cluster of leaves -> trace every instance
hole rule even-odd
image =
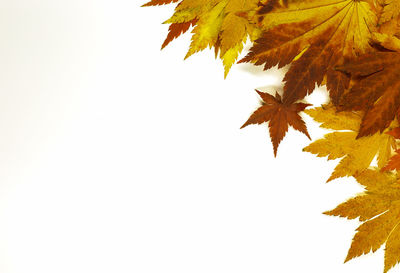
[[[283,94],[270,94],[257,91],[263,102],[243,126],[268,122],[270,135],[276,155],[279,144],[290,126],[309,137],[306,125],[299,114],[304,111],[323,127],[332,131],[303,149],[320,157],[340,160],[328,181],[341,177],[352,176],[365,188],[365,192],[345,202],[326,214],[356,219],[362,222],[355,235],[346,260],[375,251],[385,244],[385,273],[400,261],[400,129],[399,125],[400,115],[400,0],[152,0],[144,6],[177,3],[175,13],[165,23],[170,24],[169,33],[162,47],[192,28],[192,40],[187,57],[208,47],[213,48],[224,64],[225,77],[243,49],[244,44],[249,38],[253,45],[248,53],[239,63],[247,62],[263,66],[265,70],[275,67],[289,66],[283,81]],[[328,104],[312,109],[305,109],[311,106],[304,101],[317,86],[326,86],[330,100]]]

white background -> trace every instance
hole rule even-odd
[[[0,0],[0,273],[101,273],[105,272],[156,273],[167,272],[182,273],[379,272],[383,272],[383,251],[342,264],[358,222],[322,215],[323,211],[331,209],[362,189],[351,179],[342,179],[324,184],[336,164],[301,151],[310,142],[304,135],[292,130],[282,143],[275,160],[269,139],[267,126],[252,126],[238,130],[259,103],[254,87],[266,91],[280,90],[282,72],[275,70],[266,72],[248,65],[236,65],[224,81],[222,64],[208,50],[183,61],[191,37],[187,34],[160,52],[160,47],[169,27],[161,24],[171,13],[174,7],[139,8],[146,1],[128,0]],[[325,132],[305,116],[313,140]],[[325,93],[320,89],[309,100],[317,104],[325,101]]]

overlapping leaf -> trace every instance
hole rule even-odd
[[[283,96],[257,92],[263,100],[262,106],[256,110],[242,127],[252,124],[269,123],[269,130],[275,153],[289,126],[309,136],[306,126],[299,113],[309,106],[305,101],[317,86],[326,85],[330,99],[329,104],[305,111],[324,128],[334,131],[308,145],[304,150],[329,160],[338,159],[338,164],[328,180],[349,176],[355,177],[360,184],[366,187],[366,192],[345,202],[326,214],[359,219],[362,223],[358,229],[345,261],[375,251],[385,244],[385,273],[400,261],[400,129],[399,124],[400,110],[400,0],[152,0],[146,5],[158,5],[178,3],[174,15],[165,22],[170,24],[169,33],[162,47],[193,27],[191,45],[186,57],[211,46],[223,61],[226,74],[241,52],[245,41],[249,36],[254,43],[250,51],[240,62],[249,62],[267,68],[289,66],[283,81]]]
[[[342,63],[346,59],[352,59],[359,55],[372,50],[369,41],[371,37],[371,31],[375,30],[377,23],[377,16],[374,11],[375,7],[371,2],[355,0],[311,0],[307,1],[290,1],[288,7],[280,6],[270,9],[261,8],[259,13],[253,18],[264,31],[260,39],[256,40],[252,50],[241,62],[251,62],[257,65],[264,64],[264,69],[268,69],[276,65],[280,67],[292,63],[284,79],[285,83],[283,98],[283,103],[292,103],[303,98],[314,90],[315,84],[322,85],[325,76],[333,102],[337,102],[340,96],[348,86],[348,78],[334,70],[334,67]],[[270,5],[272,1],[268,1],[266,5]]]
[[[361,110],[366,111],[358,134],[359,137],[373,134],[379,131],[381,132],[388,127],[395,117],[400,105],[400,54],[396,52],[378,52],[361,56],[355,61],[347,64],[338,68],[343,71],[349,73],[354,77],[360,78],[342,99],[341,102],[342,109],[347,110]]]
[[[326,106],[304,111],[316,121],[322,123],[321,127],[335,130],[335,132],[326,134],[323,139],[317,140],[305,148],[304,151],[315,154],[320,157],[328,157],[328,160],[341,159],[328,181],[341,177],[352,176],[368,168],[375,157],[378,156],[378,166],[382,167],[386,165],[391,155],[391,149],[395,146],[394,139],[391,135],[378,133],[368,137],[357,138],[357,132],[361,122],[361,117],[360,113],[346,112],[337,112],[334,106]]]
[[[257,6],[259,0],[184,0],[180,1],[172,17],[164,23],[171,24],[170,29],[170,33],[162,46],[165,46],[174,38],[187,31],[190,25],[194,25],[192,40],[189,50],[187,53],[186,58],[197,52],[205,49],[208,47],[214,47],[216,52],[222,60],[225,68],[225,77],[238,56],[243,49],[243,45],[246,41],[248,36],[252,39],[258,37],[259,33],[257,28],[250,22],[244,18],[238,16],[239,13],[254,10]],[[176,2],[178,1],[163,0],[159,1],[155,0],[147,4],[154,5],[166,2]]]

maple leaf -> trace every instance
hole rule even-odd
[[[143,6],[143,7],[147,6],[151,6],[162,5],[173,3],[180,1],[181,0],[153,0],[149,2],[141,6]]]
[[[248,37],[254,44],[247,56],[238,62],[250,62],[256,65],[263,65],[265,70],[277,65],[279,68],[291,64],[284,78],[283,96],[257,92],[264,102],[243,125],[268,123],[275,156],[280,143],[291,126],[310,138],[304,122],[298,114],[310,105],[297,102],[314,91],[316,85],[326,85],[331,101],[328,105],[304,111],[325,128],[333,131],[303,149],[327,160],[340,159],[328,181],[341,177],[354,176],[360,184],[366,187],[366,192],[345,202],[326,214],[359,219],[362,223],[357,230],[345,261],[378,249],[386,243],[384,273],[400,261],[400,129],[399,125],[400,113],[400,0],[152,0],[145,5],[160,5],[170,3],[178,3],[173,16],[165,22],[170,24],[168,35],[162,47],[189,30],[193,26],[191,44],[186,57],[212,46],[222,59],[225,69],[225,76],[241,51]],[[372,167],[375,157],[377,161],[377,168]]]
[[[400,54],[396,52],[375,52],[377,53],[366,54],[357,58],[357,60],[346,64],[337,68],[339,70],[350,74],[354,77],[360,78],[349,91],[342,98],[340,102],[341,109],[346,110],[361,110],[366,111],[359,130],[358,137],[371,135],[377,132],[383,132],[393,121],[400,106],[400,72],[399,68],[400,62]]]
[[[252,40],[259,36],[259,30],[250,22],[242,17],[238,16],[239,13],[254,10],[257,6],[259,0],[184,0],[179,2],[174,14],[165,23],[171,24],[167,38],[162,47],[164,47],[171,41],[187,31],[192,24],[194,26],[191,44],[185,59],[193,54],[209,47],[214,47],[216,53],[222,59],[225,69],[225,78],[231,67],[243,49],[243,46],[249,36]],[[153,5],[160,3],[166,3],[167,1],[159,0],[155,0]]]
[[[276,156],[279,144],[288,130],[289,125],[295,129],[305,134],[309,138],[310,138],[305,124],[299,114],[299,112],[303,111],[306,107],[310,106],[309,104],[299,103],[288,105],[282,103],[280,95],[276,93],[275,97],[267,93],[264,93],[257,90],[256,91],[263,101],[262,106],[257,109],[243,125],[241,129],[251,124],[261,124],[265,122],[269,122],[269,130],[274,149],[274,155]]]
[[[391,173],[368,169],[354,176],[357,182],[366,188],[366,192],[350,199],[332,210],[324,213],[328,215],[344,217],[351,219],[359,218],[362,224],[358,227],[345,261],[349,260],[367,253],[376,251],[385,243],[384,272],[385,273],[400,261],[400,184],[397,176]]]
[[[270,0],[265,4],[268,8],[261,8],[259,13],[252,20],[259,23],[260,27],[264,31],[260,38],[256,40],[249,54],[239,62],[251,62],[257,65],[264,65],[264,69],[268,69],[276,65],[280,67],[292,63],[284,79],[285,83],[283,97],[283,102],[292,103],[303,98],[314,90],[315,84],[321,85],[326,76],[327,86],[333,102],[338,102],[339,98],[348,85],[349,79],[334,70],[334,67],[342,63],[347,58],[354,58],[359,55],[373,50],[369,43],[371,32],[375,29],[377,22],[374,5],[366,1],[352,0],[312,0],[308,1],[288,1],[287,6],[275,4],[272,9]]]
[[[323,139],[316,140],[302,150],[315,154],[319,157],[323,157],[328,156],[328,160],[341,159],[328,180],[328,182],[339,177],[352,176],[359,172],[368,168],[375,157],[378,155],[378,166],[382,167],[386,165],[391,155],[391,149],[395,146],[394,139],[391,135],[378,133],[368,137],[357,138],[357,134],[361,121],[361,114],[353,112],[337,112],[335,106],[330,105],[308,110],[304,111],[316,121],[323,124],[319,125],[323,128],[336,130],[336,131],[325,135]]]

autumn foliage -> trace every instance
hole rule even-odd
[[[384,273],[400,262],[400,103],[400,0],[151,0],[145,7],[176,3],[175,13],[164,23],[171,24],[163,47],[190,29],[192,38],[186,57],[210,47],[222,61],[226,76],[234,63],[251,63],[267,70],[273,67],[288,67],[283,82],[283,93],[272,92],[274,95],[257,91],[263,103],[244,124],[242,128],[252,124],[268,123],[275,156],[279,145],[290,126],[310,138],[301,113],[309,115],[324,128],[331,131],[322,138],[311,143],[303,150],[319,157],[326,157],[330,160],[341,159],[327,181],[342,177],[354,177],[358,183],[365,187],[365,192],[343,203],[325,214],[360,220],[361,224],[357,230],[347,256],[346,261],[385,246]],[[328,104],[313,108],[305,101],[317,86],[325,86],[330,99]],[[252,47],[242,58],[238,59],[247,40],[252,41]]]

